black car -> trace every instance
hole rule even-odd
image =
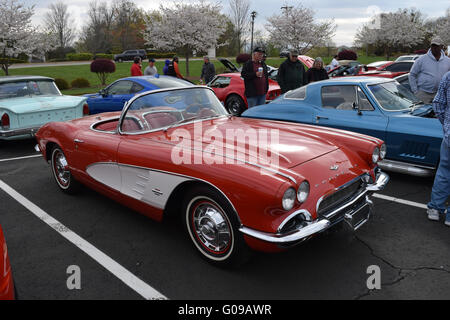
[[[142,60],[146,59],[147,55],[146,50],[141,49],[137,49],[135,50],[127,50],[120,54],[118,54],[114,56],[114,60],[118,62],[129,61],[133,61],[136,56],[142,57],[141,58]]]

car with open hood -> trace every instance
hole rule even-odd
[[[344,223],[356,230],[366,223],[373,211],[373,204],[369,198],[371,193],[383,189],[390,178],[377,167],[387,151],[382,140],[363,135],[305,125],[236,117],[228,113],[210,88],[202,86],[147,91],[131,99],[121,112],[105,113],[67,122],[53,122],[42,127],[37,134],[38,147],[46,161],[50,164],[50,172],[59,188],[66,193],[75,193],[81,183],[147,216],[159,221],[169,215],[178,216],[184,225],[187,237],[196,251],[209,262],[223,266],[236,266],[247,258],[249,249],[272,252],[284,250],[316,235],[334,225]]]
[[[311,124],[318,126],[331,127],[365,134],[376,137],[385,141],[387,148],[386,159],[378,163],[382,169],[420,176],[428,176],[433,175],[439,163],[440,148],[443,136],[442,127],[435,115],[432,106],[419,101],[412,92],[393,79],[388,79],[373,77],[343,77],[317,82],[286,93],[268,105],[255,107],[245,112],[244,117],[269,119]]]
[[[79,118],[89,113],[89,108],[86,102],[87,98],[81,97],[62,95],[52,78],[37,76],[6,76],[0,78],[0,140],[14,140],[32,138],[37,131],[43,124],[53,121],[64,121]]]

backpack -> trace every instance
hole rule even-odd
[[[177,77],[174,66],[174,62],[172,60],[168,66],[167,75],[175,77]]]

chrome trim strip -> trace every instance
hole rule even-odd
[[[312,222],[312,217],[308,210],[304,209],[300,210],[298,210],[288,216],[280,225],[277,230],[278,234],[286,224],[288,222],[293,218],[301,214],[304,214],[308,220],[304,220],[307,222]]]
[[[375,183],[367,186],[366,189],[369,192],[373,192],[382,191],[385,187],[388,182],[389,182],[390,178],[386,173],[382,172],[380,172]]]
[[[435,169],[437,168],[427,166],[412,164],[410,163],[391,160],[384,160],[378,162],[379,167],[387,171],[400,172],[398,173],[409,174],[414,176],[423,177],[427,177],[432,176]]]
[[[330,213],[326,215],[323,216],[328,219],[331,218],[337,214],[341,211],[352,205],[358,201],[361,197],[366,196],[368,190],[365,190],[354,199],[352,201],[348,202],[344,205],[335,210]]]

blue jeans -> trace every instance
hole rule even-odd
[[[450,212],[450,211],[446,205],[446,201],[450,193],[450,147],[447,143],[444,137],[441,147],[440,154],[440,163],[435,177],[434,184],[432,189],[431,200],[428,204],[428,208],[435,209],[442,213],[444,213],[447,208],[447,212]]]
[[[247,97],[246,96],[248,104],[248,108],[252,108],[252,107],[265,104],[266,99],[266,95],[259,95],[261,96]]]

